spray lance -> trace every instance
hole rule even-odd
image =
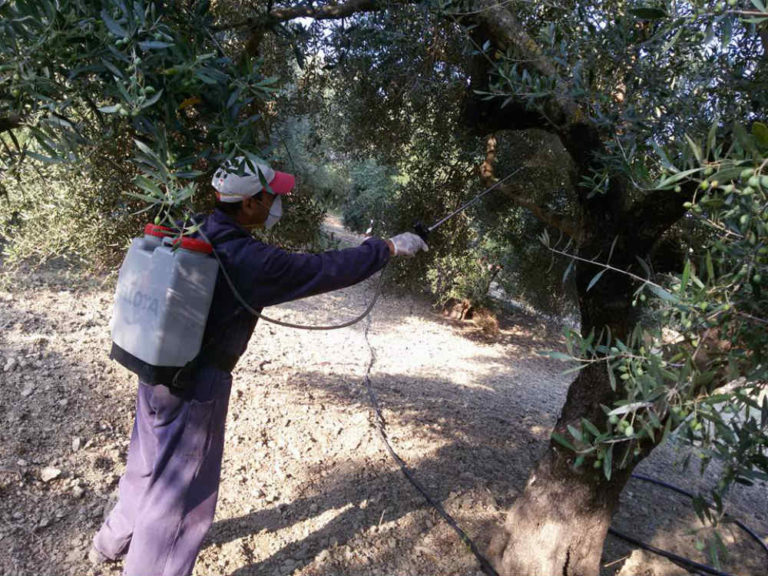
[[[310,325],[296,324],[271,318],[252,308],[241,295],[234,285],[215,250],[213,250],[213,254],[219,264],[226,282],[243,308],[253,315],[273,324],[285,327],[298,329],[327,331],[347,327],[355,324],[367,317],[373,309],[381,293],[383,275],[380,276],[378,286],[372,301],[360,315],[344,323],[331,325]],[[428,227],[419,221],[414,227],[415,232],[425,241],[431,232],[452,218],[478,202],[487,194],[498,187],[519,172],[522,167],[515,170],[480,193],[457,209]],[[199,230],[204,239],[208,240],[203,231]]]
[[[449,214],[428,227],[419,220],[414,226],[414,230],[426,243],[430,233],[455,216],[459,214],[471,206],[475,204],[487,194],[498,187],[517,173],[523,168],[521,166],[503,178],[484,190]]]

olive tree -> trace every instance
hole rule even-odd
[[[183,178],[194,178],[210,157],[252,152],[250,143],[258,140],[255,117],[270,86],[255,64],[277,38],[295,51],[324,42],[340,56],[327,70],[357,56],[374,71],[396,67],[408,56],[407,45],[446,34],[463,42],[435,52],[423,76],[457,87],[446,98],[460,106],[467,146],[483,138],[477,175],[489,184],[507,173],[506,143],[533,129],[549,135],[567,156],[567,185],[544,197],[538,196],[520,179],[503,183],[498,212],[522,207],[544,230],[542,248],[561,260],[566,277],[574,281],[581,326],[569,339],[569,353],[558,356],[579,363],[548,447],[490,550],[499,572],[507,575],[597,574],[603,542],[621,492],[635,466],[675,429],[729,463],[709,515],[716,518],[718,499],[733,481],[750,481],[766,472],[765,328],[766,324],[766,156],[764,115],[767,107],[766,9],[759,0],[725,3],[703,0],[654,4],[616,0],[551,2],[440,1],[428,4],[358,0],[329,4],[240,2],[214,22],[207,4],[172,2],[103,2],[58,2],[43,1],[3,3],[3,66],[15,73],[3,86],[0,128],[6,132],[6,171],[31,154],[55,158],[83,149],[71,110],[91,122],[121,122],[136,133],[140,193],[162,216],[191,193]],[[395,142],[407,154],[410,137],[403,136],[397,116],[399,87],[410,81],[372,73],[358,92],[382,103],[375,130],[365,130],[366,115],[361,115],[356,134]],[[302,17],[343,22],[331,31],[308,36],[292,21]],[[372,13],[393,14],[392,26],[424,22],[422,33],[403,36]],[[23,125],[35,146],[12,141]],[[402,205],[405,211],[425,208],[422,202]],[[348,34],[348,21],[359,27],[360,34]]]
[[[45,218],[28,219],[35,211],[28,203],[45,204],[45,186],[55,182],[86,208],[88,192],[98,196],[104,222],[129,221],[136,234],[135,216],[171,225],[185,212],[210,204],[211,194],[194,194],[202,186],[204,192],[213,170],[226,159],[243,156],[252,165],[270,154],[272,119],[268,110],[275,97],[277,77],[265,75],[262,61],[227,47],[227,39],[216,37],[215,18],[209,1],[178,2],[69,0],[61,2],[16,0],[0,2],[0,178],[10,215],[26,209],[27,219],[2,222],[11,235],[24,233],[24,221],[40,226]],[[283,240],[312,241],[324,213],[301,190],[295,197],[295,207],[281,232]],[[89,227],[88,218],[100,217],[86,210],[60,210],[59,218],[82,217],[79,227]],[[102,236],[91,241],[119,253],[126,237],[107,243]],[[77,167],[74,177],[65,173]],[[103,173],[116,174],[105,180]]]
[[[556,137],[570,160],[570,183],[546,201],[525,189],[520,179],[502,186],[507,207],[521,206],[546,227],[543,246],[564,261],[565,277],[574,280],[581,328],[569,338],[570,352],[556,357],[580,360],[547,452],[532,472],[529,483],[510,511],[506,526],[492,546],[499,571],[507,575],[597,574],[605,536],[623,488],[635,466],[675,429],[729,462],[714,498],[716,505],[733,481],[749,482],[765,473],[764,343],[766,311],[761,268],[764,227],[762,123],[755,123],[766,111],[765,7],[761,3],[679,2],[650,6],[637,2],[502,3],[484,1],[432,3],[432,12],[465,34],[468,57],[459,63],[460,75],[471,87],[463,96],[465,129],[488,140],[479,174],[489,183],[503,177],[511,167],[503,152],[522,130],[541,130]],[[301,16],[340,18],[363,12],[409,10],[389,3],[361,1],[335,5],[281,7],[233,25],[246,27],[258,39],[265,31],[256,22],[277,22]],[[367,89],[383,108],[404,83],[391,79]],[[370,52],[377,28],[371,15],[355,21],[366,30],[362,46]],[[382,117],[381,131],[401,126],[388,113]],[[339,45],[352,38],[349,26],[340,28]],[[360,60],[374,68],[386,55]],[[451,58],[438,59],[435,68],[456,64]],[[354,44],[339,56],[355,57]],[[383,36],[400,39],[390,28]]]

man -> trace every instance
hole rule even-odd
[[[92,542],[89,558],[93,563],[109,562],[125,555],[124,576],[188,576],[192,571],[203,540],[214,519],[224,442],[224,429],[232,380],[231,371],[246,348],[258,318],[243,309],[220,272],[217,282],[200,356],[189,376],[189,383],[183,391],[139,382],[135,421],[125,471],[119,483],[119,500]],[[244,299],[255,309],[354,285],[382,269],[392,256],[412,256],[428,247],[419,236],[407,232],[386,240],[371,237],[358,247],[318,254],[292,254],[255,240],[246,228],[275,225],[282,214],[282,197],[290,192],[295,182],[294,176],[260,165],[251,167],[241,157],[217,171],[212,182],[217,194],[216,210],[201,225],[205,236],[213,242],[225,270]]]

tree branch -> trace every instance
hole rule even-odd
[[[13,114],[5,117],[0,117],[0,133],[15,129],[22,125],[22,120],[20,116]]]
[[[690,181],[681,184],[681,192],[670,190],[656,190],[647,194],[640,200],[634,203],[627,211],[624,219],[625,225],[625,230],[634,231],[632,238],[633,245],[638,247],[637,253],[642,253],[650,249],[657,240],[673,225],[684,216],[687,210],[684,206],[685,202],[691,201],[694,196],[698,182]]]
[[[503,50],[511,46],[528,65],[542,75],[556,79],[556,92],[555,101],[559,118],[555,119],[566,125],[584,123],[586,119],[580,108],[569,95],[570,90],[567,82],[560,77],[555,66],[545,55],[534,39],[527,32],[524,26],[518,21],[510,10],[496,0],[477,0],[475,5],[477,10],[470,19],[480,25],[488,38],[499,48]]]
[[[263,30],[276,23],[289,21],[301,17],[313,18],[317,20],[345,18],[356,13],[370,12],[383,10],[393,3],[382,0],[349,0],[345,3],[336,3],[319,6],[314,6],[310,3],[293,6],[276,8],[264,14],[239,21],[215,27],[214,30],[219,31],[241,28],[251,28],[255,33]]]
[[[499,187],[500,192],[515,204],[530,211],[541,222],[558,230],[572,238],[578,243],[582,237],[582,231],[578,223],[515,192],[515,186],[507,184]],[[491,185],[496,179],[494,175],[494,166],[496,159],[496,148],[497,142],[495,136],[490,136],[486,143],[486,159],[480,167],[481,178],[485,185]]]
[[[527,198],[521,196],[514,193],[512,186],[502,186],[498,189],[508,198],[517,205],[528,210],[539,220],[543,223],[562,232],[575,240],[577,243],[581,241],[582,231],[577,223],[562,215],[546,207],[540,205]]]

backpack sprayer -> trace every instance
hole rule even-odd
[[[175,237],[172,228],[148,224],[145,228],[143,237],[134,238],[120,269],[114,303],[111,330],[113,343],[110,357],[138,375],[147,384],[176,385],[179,373],[198,357],[203,347],[203,339],[219,270],[241,306],[249,313],[266,321],[285,327],[309,330],[332,330],[350,326],[365,318],[373,309],[381,293],[383,274],[380,278],[374,297],[362,314],[341,324],[324,326],[295,324],[267,317],[248,303],[234,284],[215,249],[214,244],[193,219],[203,240],[189,236]],[[415,225],[415,232],[426,241],[431,232],[484,197],[518,172],[519,168],[427,228],[420,222]]]

